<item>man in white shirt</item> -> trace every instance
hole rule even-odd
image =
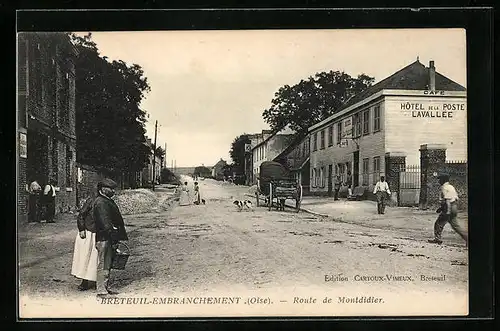
[[[376,184],[373,193],[376,195],[377,199],[377,204],[378,214],[384,214],[385,212],[385,201],[391,193],[388,184],[385,180],[385,176],[381,176],[379,181]]]
[[[448,223],[450,223],[451,227],[465,240],[467,245],[468,239],[468,235],[465,229],[464,230],[457,220],[458,208],[457,203],[459,198],[455,189],[449,182],[449,176],[445,174],[439,175],[439,182],[441,186],[440,191],[440,206],[437,211],[439,214],[434,226],[434,239],[427,242],[440,244],[442,243],[441,236],[444,226]]]
[[[43,194],[43,207],[44,213],[43,217],[46,222],[49,223],[54,223],[55,209],[55,200],[56,194],[55,187],[49,183],[45,186]]]

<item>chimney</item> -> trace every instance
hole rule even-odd
[[[435,71],[434,61],[430,61],[429,64],[429,90],[434,91],[435,91],[436,87],[435,82],[435,77],[436,69]]]

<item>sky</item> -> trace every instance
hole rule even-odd
[[[466,52],[465,29],[380,29],[352,30],[274,30],[204,31],[92,32],[92,38],[96,43],[101,55],[113,60],[122,60],[129,64],[140,64],[152,89],[140,105],[150,115],[146,127],[148,137],[154,138],[154,123],[158,121],[157,145],[167,147],[166,158],[169,167],[175,159],[176,167],[205,165],[212,166],[221,158],[230,161],[229,150],[235,137],[244,133],[257,133],[269,128],[262,118],[262,112],[269,107],[276,91],[283,85],[293,85],[319,72],[334,70],[343,71],[354,77],[362,73],[374,77],[376,83],[418,59],[426,66],[434,59],[437,72],[466,87]]]

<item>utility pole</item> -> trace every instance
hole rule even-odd
[[[156,119],[155,124],[155,136],[154,143],[153,162],[153,177],[152,175],[153,181],[152,189],[154,192],[155,188],[156,174],[156,170],[155,165],[156,167],[156,153],[157,135],[157,128],[158,122]]]

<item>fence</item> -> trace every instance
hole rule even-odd
[[[399,174],[399,191],[398,193],[399,197],[398,201],[400,206],[418,206],[419,202],[419,198],[421,186],[421,169],[420,165],[406,165]]]

